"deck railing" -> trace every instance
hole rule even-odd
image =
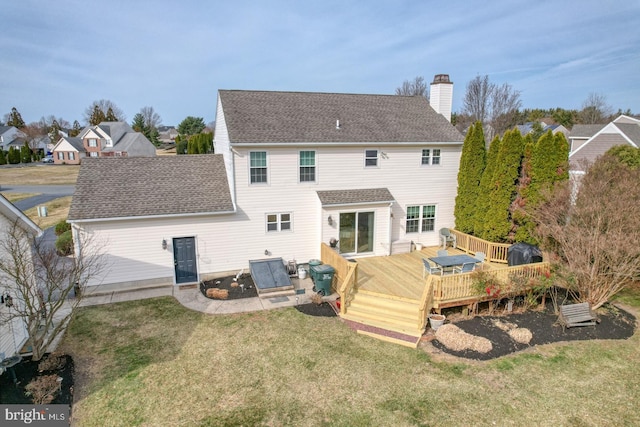
[[[455,306],[456,302],[464,303],[462,302],[475,299],[479,300],[483,299],[483,295],[478,295],[474,288],[474,272],[468,273],[440,276],[436,275],[431,275],[433,286],[433,307],[437,309],[444,305],[451,306]],[[526,279],[535,279],[548,274],[550,270],[550,264],[546,262],[515,266],[494,270],[487,271],[487,273],[495,277],[495,280],[500,283],[503,290],[502,295],[505,296],[509,294],[509,290],[511,279],[514,275]]]
[[[321,243],[321,261],[325,264],[331,265],[335,270],[334,278],[332,283],[332,287],[338,294],[340,298],[341,313],[346,314],[346,309],[352,299],[357,281],[357,262],[348,260],[343,257],[335,250],[324,243]]]
[[[450,229],[451,234],[456,235],[456,244],[457,248],[471,254],[475,254],[477,252],[484,252],[486,255],[486,261],[500,263],[507,263],[507,252],[511,244],[499,243],[490,242],[462,232],[458,231],[454,229]]]
[[[433,275],[429,275],[425,282],[425,286],[420,302],[420,306],[418,314],[418,329],[423,330],[426,326],[427,318],[429,313],[433,307],[434,303],[434,286]]]

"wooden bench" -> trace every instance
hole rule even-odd
[[[570,328],[576,326],[586,326],[595,325],[598,323],[598,319],[591,309],[589,303],[583,302],[584,303],[573,304],[560,306],[560,313],[558,321],[563,327]]]

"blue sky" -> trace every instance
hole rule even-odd
[[[143,106],[152,106],[167,125],[176,125],[189,115],[214,121],[217,89],[247,89],[392,94],[403,81],[422,75],[429,83],[435,74],[448,73],[454,84],[454,111],[460,111],[466,84],[477,75],[488,75],[493,83],[508,83],[520,92],[524,108],[579,108],[590,92],[605,95],[610,107],[640,113],[640,2],[599,0],[563,1],[502,1],[482,2],[460,1],[288,1],[114,0],[98,4],[84,0],[37,1],[25,0],[2,3],[3,26],[0,36],[0,118],[15,106],[27,123],[49,115],[82,122],[85,109],[95,100],[110,99],[124,112],[129,122]]]

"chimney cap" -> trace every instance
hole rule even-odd
[[[450,79],[448,74],[436,74],[434,77],[433,84],[442,83],[451,83]]]

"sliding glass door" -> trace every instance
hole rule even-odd
[[[356,254],[366,252],[372,252],[374,247],[374,212],[349,212],[340,214],[339,233],[340,253],[352,253]]]

